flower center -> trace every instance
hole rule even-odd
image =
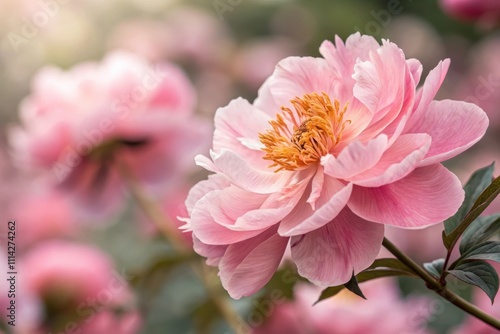
[[[290,101],[294,110],[281,106],[282,113],[277,115],[275,120],[269,122],[272,128],[265,133],[259,133],[260,142],[265,146],[262,151],[266,152],[264,159],[273,161],[269,168],[277,168],[275,172],[282,170],[300,170],[318,161],[340,142],[344,126],[351,120],[344,121],[343,117],[348,107],[348,103],[341,109],[340,102],[336,99],[332,102],[326,93],[305,94],[302,98],[297,97]]]

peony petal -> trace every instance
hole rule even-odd
[[[311,182],[311,191],[309,196],[306,202],[311,205],[312,210],[315,210],[315,203],[316,201],[320,196],[323,189],[324,183],[324,169],[320,167],[318,167],[314,176]]]
[[[209,193],[198,201],[191,213],[190,226],[197,238],[203,243],[211,245],[225,245],[237,242],[251,238],[259,234],[268,228],[268,225],[260,229],[254,228],[251,230],[231,229],[232,225],[236,219],[226,214],[220,203],[220,198],[224,190],[216,190]]]
[[[341,179],[348,179],[373,167],[379,161],[387,147],[387,136],[381,135],[363,144],[360,142],[352,142],[339,153],[337,157],[330,154],[322,158],[321,162],[324,167],[326,175]]]
[[[229,245],[219,265],[221,282],[232,298],[237,299],[246,296],[250,296],[262,288],[271,278],[276,271],[281,261],[288,243],[289,238],[280,237],[276,232],[276,227],[274,227],[251,239],[235,244]]]
[[[255,108],[261,110],[265,113],[272,118],[275,118],[277,111],[280,110],[280,105],[278,105],[273,96],[271,92],[271,84],[273,80],[273,76],[269,76],[265,81],[259,89],[258,94],[253,104]]]
[[[406,62],[410,71],[411,72],[415,87],[419,85],[418,84],[420,80],[423,69],[423,67],[421,63],[418,59],[412,58],[406,60]]]
[[[420,165],[424,166],[447,160],[466,150],[480,140],[486,132],[489,121],[484,111],[474,104],[450,100],[445,100],[441,101],[432,101],[426,111],[426,115],[408,131],[414,133],[428,133],[432,138],[432,143],[428,152],[425,158]]]
[[[230,184],[223,176],[215,174],[209,175],[207,180],[200,181],[194,186],[190,190],[188,194],[187,198],[185,202],[188,212],[190,215],[192,211],[197,202],[203,197],[210,192],[214,190],[221,190],[229,186]]]
[[[331,41],[326,40],[322,43],[319,50],[321,54],[335,70],[340,77],[344,77],[349,81],[354,66],[358,60],[364,61],[368,59],[370,51],[378,49],[380,46],[378,42],[372,36],[355,33],[347,38],[345,46],[340,37],[336,36],[335,39],[335,46]],[[354,85],[354,81],[351,82],[350,88]]]
[[[305,94],[315,92],[319,93],[322,92],[326,93],[333,98],[339,98],[334,92],[334,87],[338,85],[341,79],[335,76],[331,68],[324,59],[320,58],[306,57],[289,57],[279,62],[268,83],[270,92],[276,104],[272,106],[259,105],[264,110],[278,106],[284,106],[292,108],[290,101],[296,97],[301,97]],[[275,114],[281,112],[280,109],[276,109]]]
[[[415,103],[415,109],[412,114],[411,118],[408,121],[404,132],[411,132],[406,130],[413,128],[414,124],[418,123],[421,119],[426,114],[426,110],[431,102],[434,98],[438,91],[447,73],[450,63],[450,59],[446,59],[439,62],[437,66],[432,70],[429,73],[422,87],[417,94],[417,99]]]
[[[229,150],[252,161],[252,165],[264,169],[271,163],[263,159],[264,154],[260,146],[256,146],[254,143],[260,143],[259,137],[259,133],[265,132],[269,125],[270,117],[250,104],[249,102],[241,98],[239,98],[230,102],[228,106],[218,109],[215,116],[215,128],[213,142],[213,150],[218,153],[223,149]]]
[[[291,242],[291,253],[293,261],[297,264],[299,274],[315,284],[323,287],[343,284],[349,281],[352,275],[360,272],[372,264],[381,248],[384,232],[383,225],[370,222],[359,217],[346,207],[335,219],[321,228],[304,235],[292,237]]]
[[[264,171],[256,169],[248,162],[234,152],[223,149],[219,153],[211,152],[212,158],[213,161],[218,170],[217,172],[223,174],[232,183],[245,190],[257,193],[272,193],[280,191],[283,187],[289,183],[290,179],[294,174],[294,172],[284,171],[276,173],[271,169]]]
[[[193,247],[196,253],[202,256],[207,258],[206,260],[206,264],[212,266],[218,266],[228,246],[226,245],[210,245],[202,243],[193,233]]]
[[[353,77],[356,82],[353,89],[355,97],[370,109],[375,116],[373,122],[379,121],[391,112],[396,113],[401,109],[401,104],[404,96],[403,91],[405,77],[410,74],[405,72],[407,67],[403,52],[398,46],[392,43],[384,41],[383,45],[375,51],[370,52],[370,59],[366,61],[357,63],[354,67],[354,71]],[[389,117],[394,120],[396,114]]]
[[[389,145],[403,131],[404,126],[413,107],[415,95],[415,85],[409,69],[402,52],[395,44],[384,41],[382,47],[376,52],[370,52],[370,61],[358,63],[355,67],[355,73],[352,77],[356,79],[356,84],[354,88],[354,95],[371,110],[374,116],[370,125],[356,138],[361,141],[365,141],[370,139],[381,133],[386,134],[389,138]]]
[[[365,187],[377,187],[394,182],[404,177],[414,170],[425,156],[431,144],[431,137],[426,134],[409,134],[400,136],[390,148],[385,151],[383,156],[374,167],[361,174],[355,176],[348,180],[357,185]]]
[[[365,219],[376,222],[406,228],[420,228],[444,221],[458,210],[464,198],[464,194],[459,179],[452,173],[440,164],[436,164],[415,169],[411,174],[396,182],[377,188],[367,188],[354,186],[348,207],[356,214]]]
[[[305,193],[303,198],[288,215],[281,221],[278,232],[281,236],[291,236],[304,234],[322,227],[336,217],[346,205],[349,199],[352,189],[352,184],[345,184],[334,178],[325,175],[323,190],[320,196],[316,202],[316,209],[314,210],[305,200],[307,193]]]

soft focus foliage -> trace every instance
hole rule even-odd
[[[363,325],[362,332],[407,333],[488,333],[488,327],[430,293],[417,281],[401,278],[360,284],[369,301],[345,292],[311,307],[320,291],[300,276],[293,260],[302,274],[318,283],[338,283],[350,278],[351,273],[338,271],[339,265],[359,271],[378,255],[383,226],[369,221],[418,226],[438,224],[418,231],[388,226],[386,236],[420,263],[444,256],[439,221],[452,214],[460,193],[457,179],[446,170],[452,170],[464,184],[474,170],[497,161],[494,176],[498,176],[500,145],[498,1],[456,0],[413,1],[407,0],[346,1],[130,0],[3,0],[0,5],[0,260],[0,305],[4,311],[8,305],[8,220],[16,220],[16,328],[8,325],[5,311],[0,319],[0,333],[129,333],[232,333],[194,267],[206,260],[191,254],[180,254],[160,234],[170,228],[181,246],[208,256],[209,265],[223,264],[220,277],[208,268],[208,284],[243,318],[237,326],[244,333],[310,332],[311,327],[321,333],[356,332]],[[270,160],[262,160],[258,133],[265,133],[283,105],[294,110],[289,101],[306,93],[332,93],[330,101],[339,100],[341,110],[349,100],[344,120],[351,118],[334,153],[361,150],[366,157],[396,151],[381,144],[407,138],[403,151],[391,156],[400,159],[398,182],[417,181],[422,191],[421,171],[432,177],[425,194],[404,193],[420,216],[411,223],[400,219],[401,209],[387,210],[387,218],[366,206],[371,189],[384,189],[395,175],[383,165],[376,168],[354,154],[364,177],[379,178],[380,188],[355,183],[353,164],[346,164],[350,176],[328,175],[327,165],[342,163],[338,154],[324,159],[324,174],[309,170],[272,172]],[[274,204],[275,213],[258,211],[257,220],[247,220],[229,239],[225,229],[218,236],[225,239],[208,247],[189,232],[177,230],[188,216],[207,214],[210,225],[215,220],[235,221],[234,217],[263,204]],[[194,165],[195,154],[208,155],[211,144],[216,158],[241,148],[241,161],[269,176],[270,190],[238,174],[226,179]],[[453,128],[452,116],[417,124],[417,133],[392,126],[409,122],[403,117],[426,103],[448,115],[454,110],[463,123]],[[147,199],[158,202],[164,225],[154,224],[130,195],[130,176],[140,182]],[[462,150],[480,138],[485,121],[475,106],[440,100],[448,98],[473,103],[485,110],[491,123],[483,139],[467,151],[441,165],[419,166],[439,149],[452,152],[434,159],[441,161]],[[498,317],[498,301],[492,307],[486,294],[456,282],[448,282],[462,296]],[[345,39],[357,32],[367,36],[361,48],[336,50],[330,43],[323,44],[321,59],[318,48],[324,40]],[[287,189],[293,197],[276,199],[284,184],[284,173],[303,181],[297,189]],[[210,210],[196,201],[212,188],[226,189],[215,206],[210,198]],[[292,211],[304,213],[285,231],[270,216],[287,215]],[[270,278],[272,282],[250,297],[232,301],[220,285],[221,278],[226,287],[242,289],[232,296],[253,294]],[[319,191],[321,183],[332,193],[340,191],[346,196],[322,211],[328,195]],[[360,224],[337,226],[328,224],[336,211]],[[331,250],[329,233],[353,245]],[[375,111],[384,120],[377,131],[366,131]],[[309,226],[299,225],[315,203],[316,215]],[[350,140],[363,133],[368,144],[350,148]],[[434,207],[439,190],[450,194],[450,199]],[[499,198],[483,214],[500,213]],[[360,238],[372,241],[367,249],[352,242]],[[333,263],[340,255],[353,254],[349,261]],[[234,189],[235,182],[262,189]],[[318,72],[309,79],[300,76],[312,69]],[[191,193],[187,209],[184,203],[190,188],[198,184]],[[249,242],[236,240],[254,233]],[[382,247],[378,258],[389,256]],[[214,124],[217,141],[211,143]],[[330,86],[331,77],[342,78]],[[311,247],[298,253],[301,244]],[[294,251],[286,244],[293,239]]]

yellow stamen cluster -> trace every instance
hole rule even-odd
[[[336,99],[332,102],[326,93],[305,94],[302,98],[297,97],[290,101],[295,110],[285,107],[281,107],[282,113],[277,115],[275,120],[269,122],[272,128],[265,133],[259,133],[260,142],[265,146],[262,150],[266,152],[264,159],[273,161],[269,168],[277,168],[275,172],[282,170],[300,170],[318,161],[341,141],[342,132],[349,120],[344,121],[343,116],[347,109],[348,103],[341,109],[340,102]],[[288,125],[293,126],[291,130]]]

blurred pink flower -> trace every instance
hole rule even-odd
[[[500,129],[500,96],[499,92],[500,86],[500,65],[498,61],[498,55],[500,52],[500,36],[492,36],[484,40],[475,46],[469,56],[470,68],[464,76],[457,81],[456,88],[456,97],[476,104],[485,110],[490,120],[491,128]]]
[[[458,178],[439,163],[464,151],[478,141],[486,130],[489,121],[483,111],[473,104],[449,100],[432,101],[448,70],[449,60],[442,61],[428,76],[422,88],[416,90],[422,68],[416,59],[405,59],[403,52],[394,44],[384,40],[382,47],[374,38],[357,33],[348,38],[345,45],[338,37],[335,45],[326,40],[319,49],[325,58],[293,57],[281,61],[273,74],[264,84],[254,105],[238,98],[216,112],[213,148],[209,158],[200,155],[196,158],[197,164],[216,174],[194,186],[186,202],[189,215],[186,228],[193,231],[195,251],[208,258],[210,264],[218,264],[223,285],[234,298],[251,295],[267,283],[274,273],[290,241],[291,254],[300,274],[319,286],[343,284],[372,263],[381,247],[385,224],[406,228],[417,228],[439,223],[456,212],[463,199],[463,191]]]
[[[208,66],[217,64],[224,65],[230,50],[233,45],[233,41],[227,28],[211,11],[191,6],[181,6],[169,10],[165,20],[166,26],[164,33],[167,37],[167,41],[166,50],[168,59],[173,59],[181,62],[188,60],[203,66]]]
[[[71,319],[78,328],[89,328],[89,330],[80,332],[90,334],[100,333],[104,334],[108,331],[97,331],[93,329],[103,327],[103,322],[108,323],[108,330],[113,323],[115,327],[121,322],[120,315],[112,316],[115,309],[122,308],[127,308],[132,300],[132,295],[125,280],[115,271],[109,258],[93,247],[61,241],[50,241],[36,245],[19,263],[20,280],[20,287],[28,293],[38,299],[42,308],[39,312],[41,317],[37,326],[45,329],[58,330],[50,326],[62,325],[56,318]],[[124,329],[115,333],[132,333]]]
[[[275,305],[271,314],[264,314],[264,325],[256,328],[252,334],[304,334],[308,333],[323,334],[361,334],[368,333],[372,334],[429,333],[426,327],[426,319],[431,315],[430,300],[424,297],[403,300],[399,295],[395,281],[388,279],[382,279],[361,284],[361,288],[368,300],[364,300],[345,290],[336,296],[313,305],[318,300],[321,290],[301,283],[296,287],[295,300]]]
[[[255,89],[262,85],[266,78],[271,75],[277,63],[284,58],[297,53],[297,48],[289,40],[282,38],[272,38],[268,39],[254,40],[243,45],[236,55],[234,60],[233,69],[237,77],[251,88]]]
[[[209,125],[193,116],[195,97],[191,84],[180,69],[171,64],[163,63],[153,67],[134,55],[123,53],[113,53],[100,64],[92,63],[81,64],[66,72],[53,68],[45,68],[34,78],[32,92],[21,105],[20,116],[23,126],[11,129],[10,140],[18,160],[28,166],[51,170],[61,187],[73,195],[83,207],[92,212],[108,210],[121,202],[122,183],[116,163],[121,163],[133,172],[142,182],[157,189],[179,180],[179,173],[184,173],[191,164],[192,158],[205,144],[204,138],[208,133]]]
[[[23,197],[16,201],[11,210],[13,216],[16,220],[19,235],[16,241],[20,244],[20,248],[24,250],[30,245],[41,240],[46,239],[64,236],[75,236],[78,230],[75,218],[71,211],[71,207],[66,197],[62,193],[50,189],[37,192],[26,193]]]
[[[497,0],[441,0],[440,3],[443,9],[450,15],[456,17],[460,19],[471,20],[485,19],[498,21],[500,18],[500,2]]]

